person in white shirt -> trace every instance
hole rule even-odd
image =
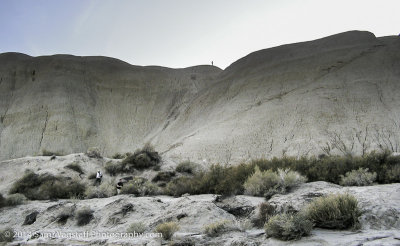
[[[101,183],[102,176],[103,176],[100,170],[99,170],[96,175],[96,178],[95,185],[100,185]]]

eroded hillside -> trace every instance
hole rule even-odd
[[[133,150],[150,141],[166,158],[178,161],[189,159],[196,162],[209,162],[232,163],[255,158],[288,155],[298,156],[310,154],[332,153],[339,154],[351,153],[358,154],[381,148],[399,152],[400,86],[400,39],[396,36],[379,38],[368,32],[348,32],[313,41],[287,45],[255,52],[237,61],[223,71],[214,66],[200,66],[181,69],[133,66],[117,60],[103,57],[78,57],[62,55],[35,58],[20,54],[8,53],[0,55],[0,160],[38,154],[44,149],[66,154],[86,151],[87,147],[98,146],[105,156]]]

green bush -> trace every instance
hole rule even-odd
[[[340,185],[345,186],[365,186],[372,185],[373,183],[376,179],[377,175],[374,171],[374,173],[368,172],[368,168],[362,169],[364,168],[360,168],[357,170],[353,170],[350,172],[346,172],[345,176],[341,175]]]
[[[265,225],[265,231],[268,237],[272,237],[283,240],[296,240],[301,238],[301,237],[309,235],[313,227],[313,223],[306,216],[301,213],[296,214],[286,213],[278,214],[270,218],[268,222]]]
[[[116,153],[111,157],[114,159],[122,159],[126,157],[126,155],[120,153]]]
[[[297,171],[292,171],[289,169],[278,169],[278,174],[280,178],[280,183],[281,185],[284,190],[288,190],[301,184],[307,181],[307,178],[306,178],[298,173]]]
[[[385,182],[389,183],[400,182],[400,164],[398,164],[388,168],[387,169],[386,173],[385,178],[386,176]]]
[[[157,225],[156,230],[156,232],[161,233],[164,239],[166,240],[170,240],[175,232],[179,230],[179,225],[175,222],[167,222]]]
[[[276,210],[275,206],[272,205],[267,202],[264,202],[259,205],[259,210],[257,216],[253,221],[253,223],[256,227],[261,228],[265,225],[265,223],[269,221],[270,218],[276,214]]]
[[[316,227],[332,229],[342,229],[357,228],[359,225],[359,216],[362,214],[358,206],[358,202],[356,198],[352,195],[348,194],[332,194],[330,195],[318,198],[312,201],[310,205],[306,209],[307,217],[314,222]]]
[[[161,181],[164,182],[168,182],[176,175],[175,172],[168,171],[164,171],[162,172],[158,172],[156,176],[152,179],[152,182],[157,182]]]
[[[83,226],[89,224],[90,222],[94,217],[93,215],[94,211],[89,208],[86,207],[81,209],[76,212],[75,216],[77,220],[77,225],[79,226]]]
[[[186,173],[191,174],[195,173],[195,172],[197,165],[194,163],[189,161],[186,161],[179,163],[176,168],[176,172],[182,173]]]
[[[146,225],[144,223],[140,222],[134,222],[136,223],[132,223],[127,230],[127,233],[140,233],[140,234],[145,232],[146,230]]]
[[[87,156],[91,158],[95,158],[100,159],[102,158],[99,148],[95,147],[92,147],[88,149],[86,153]]]
[[[66,166],[64,167],[67,168],[79,173],[80,174],[84,174],[84,172],[81,167],[78,163],[74,162],[74,163],[69,164]]]
[[[178,197],[184,194],[194,194],[194,188],[192,187],[194,184],[193,180],[191,178],[187,177],[180,177],[178,178],[177,178],[168,183],[165,189],[165,193],[172,196]]]
[[[276,158],[269,160],[263,159],[255,160],[249,163],[249,165],[258,165],[261,171],[272,169],[275,171],[279,168],[284,169],[290,168],[291,170],[296,171],[307,177],[308,181],[325,181],[339,184],[341,176],[346,174],[348,172],[362,168],[367,168],[372,172],[377,172],[377,183],[383,183],[400,182],[400,174],[397,178],[391,179],[390,176],[390,171],[400,163],[400,156],[391,156],[391,151],[386,151],[376,152],[374,151],[361,157],[347,156],[326,156],[322,158],[309,157],[311,158],[303,157],[299,159],[290,157]]]
[[[143,148],[142,150],[138,150],[133,153],[133,154],[126,157],[122,160],[122,165],[125,167],[123,168],[129,170],[138,169],[145,169],[153,167],[159,164],[161,160],[161,158],[157,152],[150,148]]]
[[[289,189],[300,184],[305,182],[306,178],[302,176],[297,172],[289,170],[284,170],[280,169],[276,172],[274,172],[270,169],[266,171],[262,171],[261,172],[257,165],[255,168],[255,172],[248,178],[244,184],[245,192],[247,194],[257,196],[263,196],[270,197],[277,193],[284,193]]]
[[[193,194],[209,194],[234,195],[247,193],[267,197],[277,193],[285,192],[291,188],[305,181],[325,181],[339,184],[342,175],[344,175],[348,172],[362,168],[367,168],[377,174],[377,183],[385,183],[400,182],[400,156],[391,156],[391,153],[387,151],[381,152],[372,152],[361,157],[343,156],[325,156],[318,158],[313,157],[309,158],[305,157],[298,159],[290,157],[274,158],[270,160],[260,159],[234,166],[213,165],[207,170],[195,173],[191,178],[177,178],[171,181],[167,184],[166,191],[169,195],[179,196],[186,193]],[[259,169],[259,172],[255,172],[256,165]],[[276,176],[279,176],[279,180],[276,184]],[[264,180],[263,175],[267,176],[267,180]]]
[[[128,172],[134,170],[124,170],[124,165],[121,163],[114,163],[110,161],[106,163],[104,169],[105,167],[105,171],[112,176],[114,176],[120,173]]]
[[[11,228],[7,228],[3,230],[0,230],[0,242],[12,242],[14,239],[14,230]]]
[[[57,177],[50,174],[44,174],[38,175],[33,172],[28,170],[23,177],[15,182],[10,190],[10,194],[14,194],[19,193],[25,195],[28,199],[33,200],[63,199],[71,198],[74,197],[83,196],[85,191],[85,185],[77,181],[61,177]]]
[[[158,186],[148,181],[144,178],[139,177],[135,177],[134,179],[124,184],[124,185],[121,190],[122,195],[123,194],[133,194],[137,196],[139,196],[156,195],[160,193]]]
[[[75,207],[67,207],[69,208],[64,208],[57,216],[57,223],[62,224],[60,225],[65,225],[69,218],[71,218],[75,215],[74,214]]]
[[[6,206],[12,206],[12,207],[23,204],[26,202],[27,198],[22,194],[16,193],[17,194],[12,194],[8,196],[5,202],[6,204]]]
[[[71,198],[84,197],[86,186],[83,184],[78,182],[70,181],[60,178],[61,179],[50,182],[46,182],[41,185],[38,190],[39,191],[37,197],[30,198],[33,199],[41,200],[56,199],[67,199]]]
[[[224,233],[230,230],[231,230],[231,221],[226,220],[223,220],[216,222],[205,226],[203,231],[204,231],[205,234],[210,237],[215,237],[219,236]]]
[[[103,182],[99,185],[101,186],[88,186],[85,192],[85,198],[91,199],[96,198],[105,198],[110,197],[116,195],[116,187],[110,182]]]
[[[256,165],[255,171],[246,181],[244,184],[245,192],[245,194],[256,196],[266,196],[272,194],[278,193],[277,189],[279,188],[280,179],[277,173],[276,173],[271,170],[264,171],[262,172]]]
[[[126,157],[119,163],[115,164],[111,162],[106,163],[105,168],[106,172],[113,176],[122,173],[132,173],[135,169],[139,169],[156,168],[161,161],[160,155],[154,149],[150,144],[146,144],[143,148],[135,151],[135,153],[126,153]]]

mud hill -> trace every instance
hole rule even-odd
[[[149,141],[167,158],[176,161],[188,159],[197,162],[235,163],[253,158],[279,156],[283,154],[296,156],[326,153],[344,154],[348,153],[359,154],[375,149],[388,148],[395,152],[399,151],[400,89],[400,39],[395,36],[377,38],[370,32],[352,31],[309,42],[285,45],[252,53],[223,70],[213,66],[200,66],[178,69],[134,66],[115,59],[103,57],[80,57],[64,55],[33,57],[17,53],[5,53],[0,55],[0,160],[35,155],[45,150],[66,154],[84,152],[90,147],[98,146],[104,154],[109,156],[117,152],[132,151]]]

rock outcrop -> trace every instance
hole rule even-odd
[[[99,147],[103,155],[111,155],[117,152],[132,151],[150,141],[165,157],[176,162],[189,159],[195,162],[235,163],[253,158],[280,156],[284,154],[296,156],[326,153],[344,154],[348,153],[359,154],[384,147],[399,152],[400,88],[400,40],[397,36],[377,38],[372,33],[355,31],[335,35],[314,41],[280,46],[255,52],[235,62],[223,71],[214,66],[200,66],[181,69],[133,66],[118,60],[102,57],[77,57],[65,55],[34,57],[13,53],[0,54],[0,160],[39,154],[43,149],[66,154],[84,152],[90,147]]]

